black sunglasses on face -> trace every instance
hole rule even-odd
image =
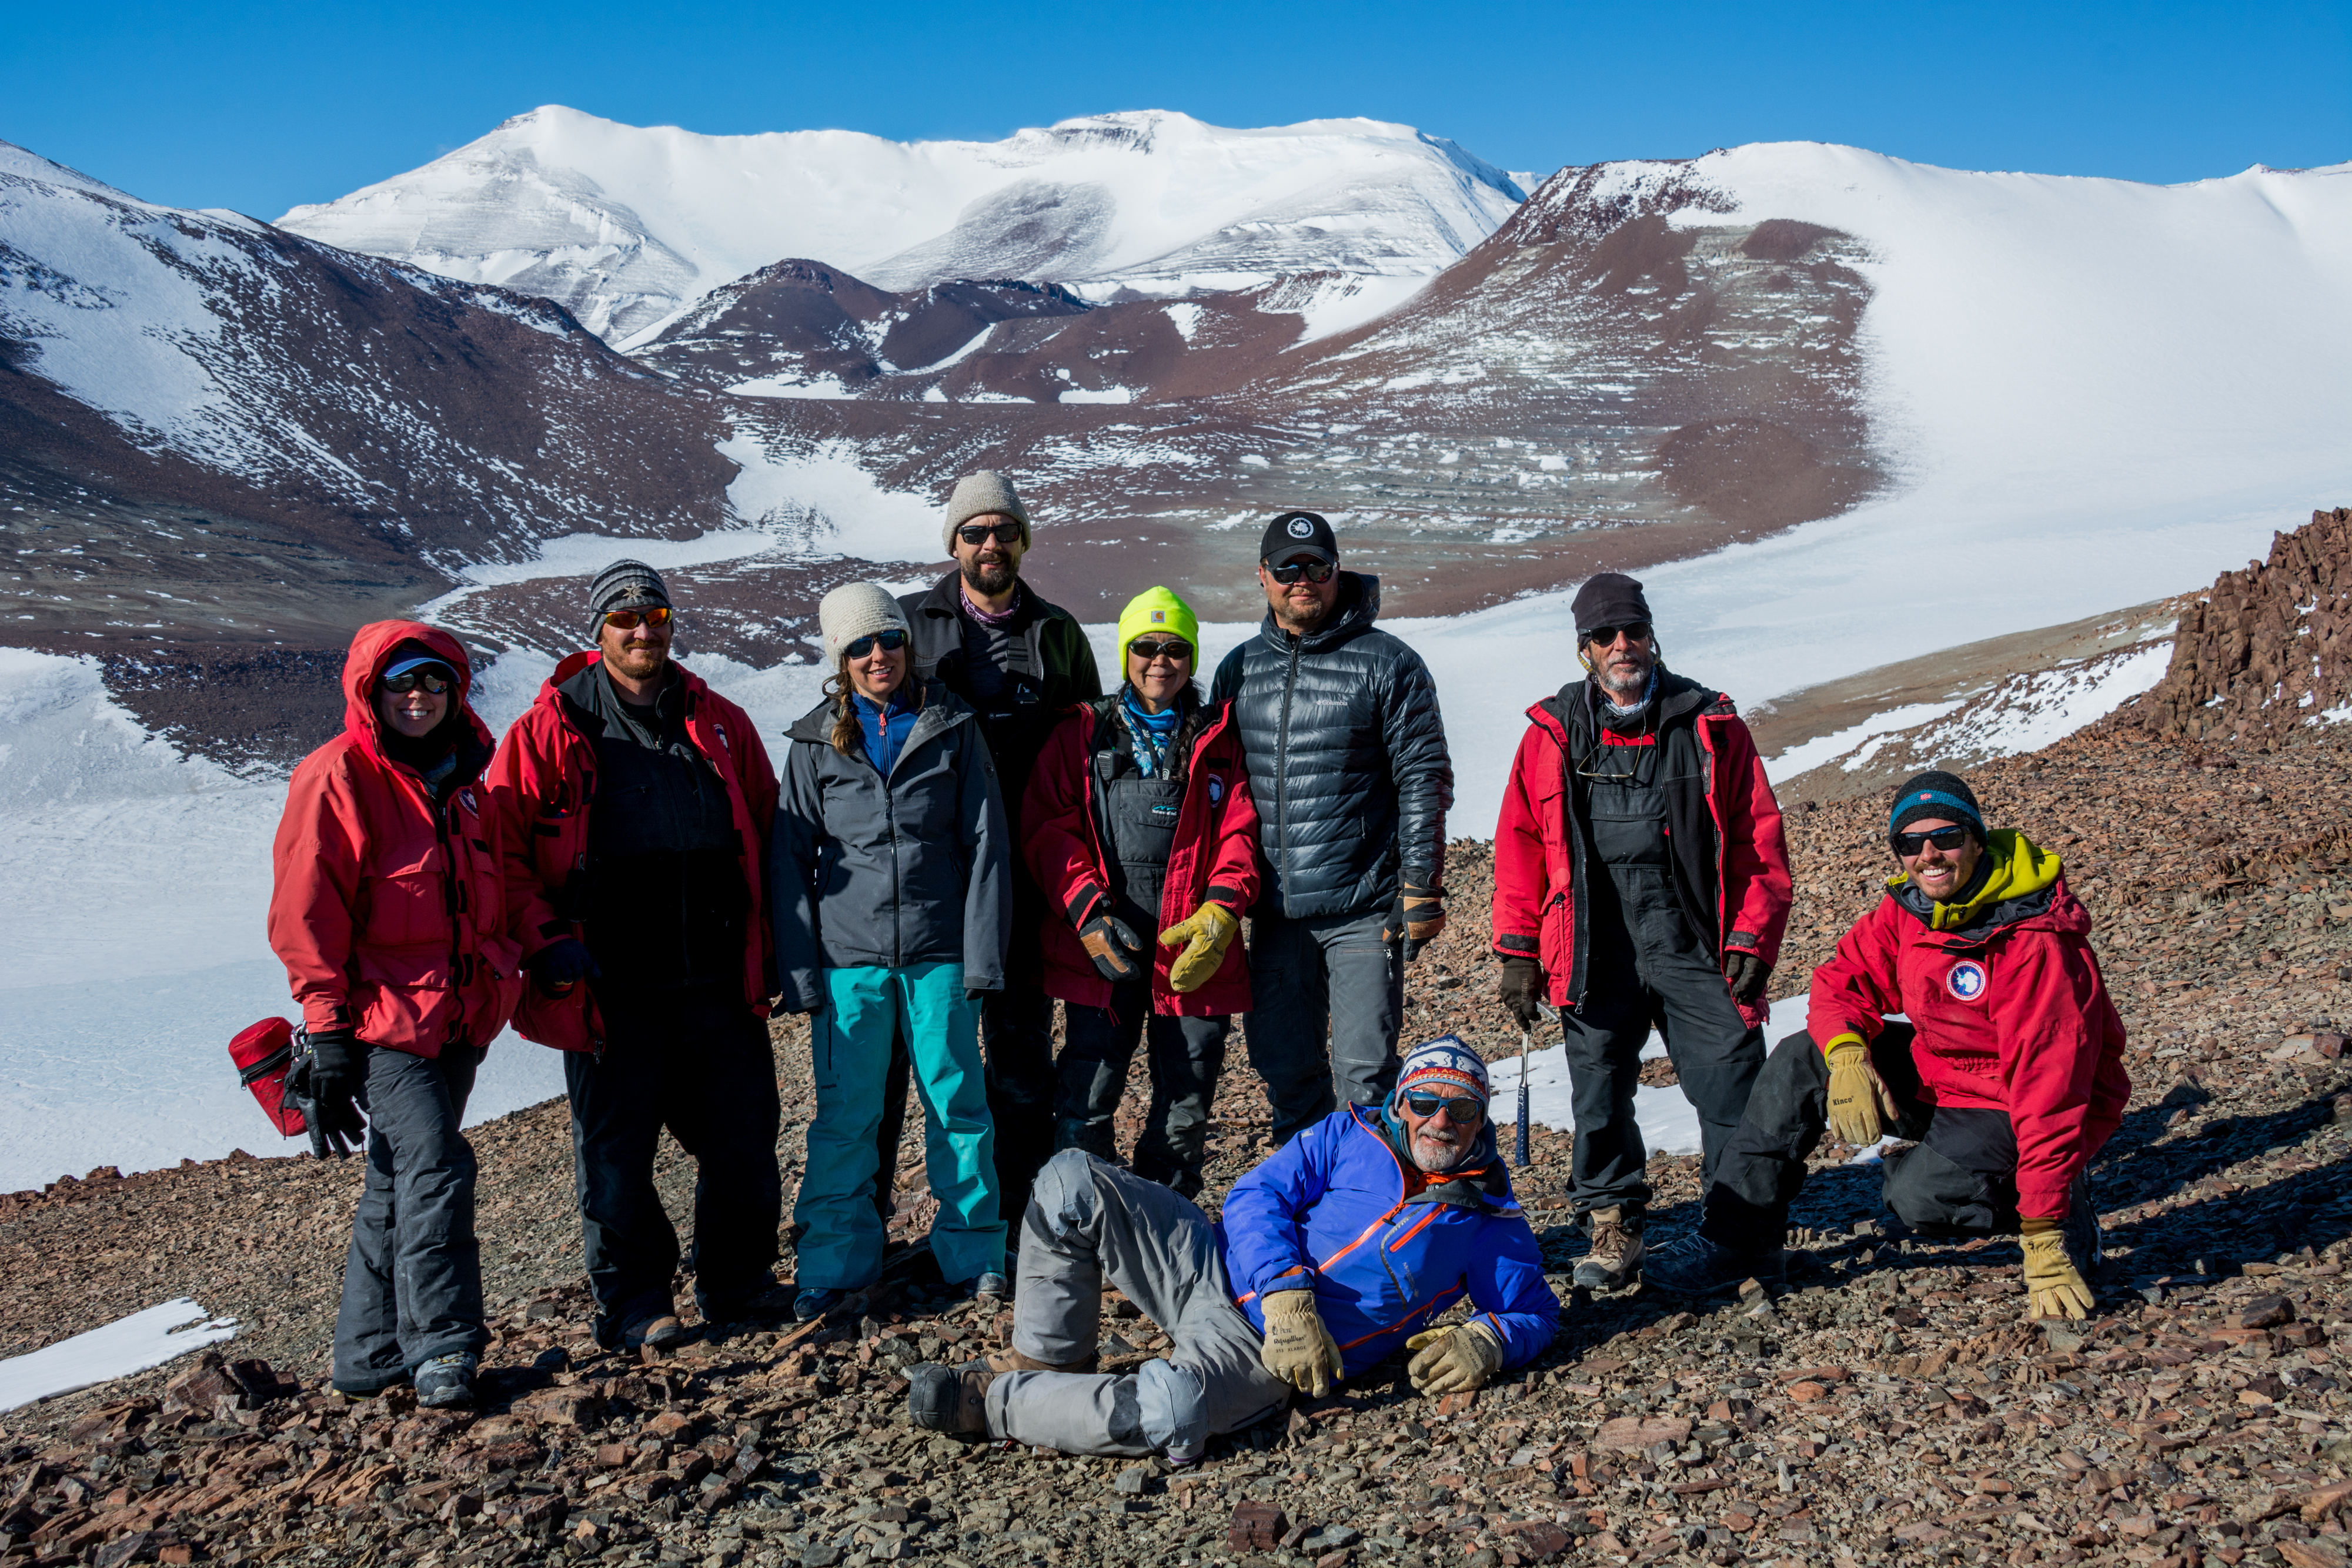
[[[406,695],[419,688],[432,695],[440,695],[447,691],[451,684],[450,677],[445,674],[430,671],[413,671],[384,678],[380,684],[383,691],[395,695]]]
[[[1591,645],[1601,646],[1612,645],[1621,634],[1633,643],[1645,643],[1650,641],[1653,630],[1650,623],[1638,622],[1620,626],[1595,627],[1586,633],[1586,640]]]
[[[1933,843],[1937,849],[1948,852],[1956,851],[1972,836],[1966,826],[1955,826],[1929,832],[1899,832],[1890,835],[1890,841],[1896,856],[1906,859],[1918,855],[1927,844]]]
[[[992,538],[998,543],[1008,544],[1018,542],[1023,536],[1023,527],[1018,521],[1008,521],[993,525],[966,524],[958,528],[958,538],[965,544],[978,547]]]
[[[844,653],[846,658],[854,660],[867,657],[877,643],[885,652],[896,652],[905,645],[908,633],[902,630],[889,629],[853,641],[845,646]]]
[[[1433,1092],[1408,1092],[1403,1096],[1405,1104],[1414,1115],[1424,1118],[1435,1115],[1443,1110],[1448,1121],[1457,1125],[1468,1125],[1483,1116],[1484,1103],[1471,1096],[1442,1096]]]
[[[1179,661],[1189,660],[1192,651],[1188,643],[1179,639],[1170,639],[1163,641],[1150,642],[1139,640],[1129,643],[1129,654],[1149,663],[1165,657]]]
[[[1294,559],[1266,567],[1268,573],[1278,584],[1289,585],[1303,579],[1318,585],[1329,581],[1338,569],[1335,562],[1312,557]]]

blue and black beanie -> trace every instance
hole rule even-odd
[[[1969,826],[1980,845],[1988,838],[1978,801],[1966,781],[1948,771],[1931,770],[1917,774],[1903,785],[1893,804],[1887,831],[1890,836],[1904,831],[1910,822],[1931,818],[1958,820]]]

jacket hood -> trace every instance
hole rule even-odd
[[[449,664],[457,676],[452,710],[462,714],[474,737],[485,747],[491,745],[490,732],[470,707],[471,666],[462,644],[446,631],[414,621],[393,620],[368,623],[355,632],[343,666],[342,684],[346,697],[345,730],[380,761],[387,761],[381,724],[373,702],[375,686],[400,644],[413,641],[425,646]]]
[[[1911,883],[1906,872],[1887,879],[1888,894],[1934,932],[1968,932],[2011,925],[2047,913],[2058,913],[2087,928],[2087,915],[2061,884],[2061,856],[2040,849],[2016,830],[2000,829],[1989,832],[1983,871],[1965,898],[1949,904],[1937,903]]]
[[[1372,627],[1380,611],[1380,595],[1377,576],[1344,571],[1338,573],[1340,589],[1330,621],[1301,640],[1301,652],[1318,653],[1336,646]],[[1269,607],[1262,618],[1261,632],[1269,642],[1278,643],[1285,635]]]

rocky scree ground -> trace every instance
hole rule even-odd
[[[2027,1322],[2013,1244],[1940,1245],[1905,1236],[1878,1206],[1875,1170],[1824,1147],[1791,1230],[1810,1270],[1790,1288],[1692,1306],[1642,1289],[1600,1300],[1572,1292],[1566,1134],[1542,1131],[1518,1183],[1566,1310],[1555,1348],[1474,1396],[1422,1400],[1393,1363],[1258,1428],[1215,1440],[1198,1469],[1071,1458],[930,1436],[904,1422],[904,1368],[999,1343],[1009,1318],[928,1291],[912,1251],[869,1298],[824,1323],[760,1327],[637,1359],[599,1351],[589,1335],[560,1102],[478,1128],[480,1229],[495,1333],[478,1414],[420,1414],[404,1390],[355,1402],[326,1390],[327,1353],[357,1166],[246,1156],[118,1179],[110,1171],[0,1200],[0,1352],[21,1353],[184,1291],[247,1325],[227,1350],[8,1414],[0,1438],[0,1562],[667,1563],[771,1565],[930,1559],[945,1563],[1511,1564],[1538,1561],[2270,1563],[2330,1568],[2346,1561],[2347,1251],[2352,1249],[2352,1081],[2339,1031],[2352,1006],[2352,845],[2341,807],[2352,739],[2328,726],[2263,752],[2203,753],[2116,725],[1973,774],[1990,812],[2064,854],[2132,1037],[2130,1118],[2095,1165],[2107,1243],[2099,1315],[2081,1325]],[[1856,800],[1790,815],[1799,903],[1774,988],[1789,994],[1880,892],[1882,805]],[[1454,925],[1411,972],[1410,1036],[1457,1031],[1496,1057],[1517,1048],[1486,956],[1489,849],[1459,842],[1448,875]],[[1236,1046],[1213,1124],[1212,1203],[1266,1152],[1263,1092]],[[779,1152],[791,1187],[812,1103],[803,1027],[774,1029],[787,1120]],[[1657,1157],[1654,1243],[1696,1220],[1696,1160]],[[1106,1301],[1106,1364],[1131,1366],[1166,1343],[1115,1294]],[[899,1169],[901,1237],[929,1221],[916,1148]],[[662,1189],[683,1224],[692,1171],[666,1143]]]

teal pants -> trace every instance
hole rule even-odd
[[[875,1198],[879,1163],[876,1135],[884,1112],[885,1085],[895,1040],[906,1042],[925,1117],[927,1180],[940,1206],[930,1234],[930,1250],[945,1280],[959,1283],[1004,1270],[1006,1227],[1000,1216],[992,1126],[976,1030],[978,1009],[965,999],[962,966],[943,963],[895,968],[866,967],[824,969],[826,1007],[812,1022],[816,1113],[806,1140],[806,1167],[793,1214],[804,1229],[798,1245],[795,1283],[800,1288],[863,1289],[879,1275],[885,1239]]]

